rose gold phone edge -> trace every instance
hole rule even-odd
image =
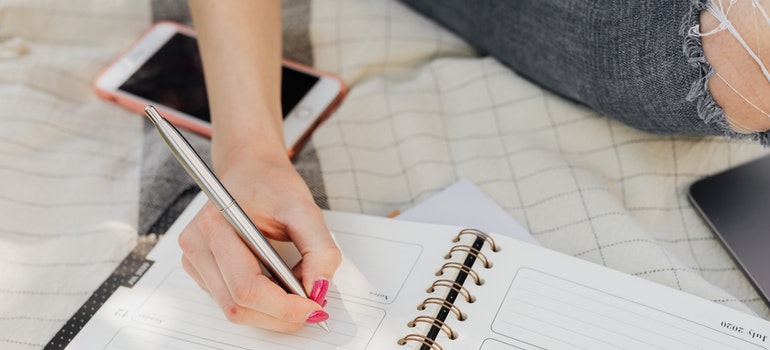
[[[154,101],[147,100],[137,96],[122,92],[105,90],[98,85],[101,77],[109,71],[140,43],[159,25],[173,25],[177,31],[196,38],[193,28],[182,24],[170,21],[158,21],[146,29],[128,46],[100,70],[93,82],[92,87],[95,92],[100,98],[113,103],[127,110],[138,113],[143,114],[146,106],[151,104],[163,112],[165,117],[176,126],[181,127],[208,138],[211,138],[211,127],[209,123],[197,120],[193,117],[181,113],[176,110]],[[346,84],[338,77],[330,73],[322,71],[288,59],[283,58],[282,64],[295,70],[319,77],[325,77],[337,83],[339,89],[335,96],[317,116],[314,120],[291,145],[287,145],[288,157],[293,158],[307,142],[315,129],[337,109],[346,95],[347,91]]]

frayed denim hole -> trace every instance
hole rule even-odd
[[[698,115],[706,124],[712,124],[718,127],[726,137],[733,139],[750,139],[758,142],[766,147],[770,147],[770,131],[751,133],[741,133],[734,131],[728,122],[723,110],[714,100],[708,88],[709,80],[715,75],[715,70],[707,61],[704,54],[699,33],[699,22],[700,14],[713,0],[690,0],[690,10],[683,19],[680,33],[683,37],[683,51],[688,63],[699,71],[699,76],[692,84],[688,93],[685,97],[687,101],[695,101]]]

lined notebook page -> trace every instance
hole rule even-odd
[[[100,100],[91,90],[92,79],[109,60],[133,40],[149,23],[149,1],[117,1],[79,0],[66,2],[14,0],[0,2],[0,35],[15,37],[23,41],[27,52],[19,56],[0,59],[0,229],[0,349],[41,349],[135,245],[140,163],[142,147],[142,119]]]
[[[479,274],[487,281],[483,286],[469,286],[478,299],[474,304],[458,304],[459,309],[469,308],[467,320],[452,324],[459,335],[456,340],[443,339],[443,346],[448,349],[562,349],[567,350],[590,349],[659,349],[663,350],[704,349],[766,349],[770,347],[770,322],[665,286],[552,251],[495,236],[502,250],[489,256],[494,266],[490,270],[478,269]]]
[[[436,269],[445,261],[443,256],[455,243],[451,241],[458,228],[450,226],[434,226],[416,227],[404,222],[380,218],[392,226],[381,226],[367,217],[345,215],[339,219],[344,225],[330,226],[343,254],[343,262],[336,274],[327,296],[328,302],[326,309],[331,317],[327,322],[332,331],[328,334],[316,325],[307,325],[296,333],[285,334],[236,325],[227,321],[219,306],[180,268],[181,251],[176,243],[178,234],[207,199],[200,193],[146,258],[153,264],[132,288],[120,287],[71,343],[67,349],[116,349],[140,347],[146,349],[198,348],[203,349],[269,348],[274,349],[374,349],[392,347],[401,336],[416,330],[407,327],[407,322],[417,314],[416,305],[429,294],[443,298],[447,290],[439,288],[433,293],[426,293],[426,289],[435,278]],[[298,254],[291,244],[274,242],[290,266],[297,261]],[[461,261],[465,257],[461,252],[448,261]],[[334,223],[333,213],[326,213]],[[454,271],[447,271],[450,279]]]
[[[419,322],[437,314],[439,307],[431,304],[423,311],[417,307],[429,298],[447,299],[451,288],[428,288],[440,279],[459,280],[457,270],[436,274],[445,263],[468,261],[459,249],[447,260],[445,254],[479,240],[466,237],[456,243],[452,242],[460,228],[454,226],[434,225],[337,212],[326,212],[325,217],[343,252],[343,263],[332,282],[328,296],[331,334],[314,325],[307,325],[296,333],[284,334],[235,325],[228,322],[217,305],[182,271],[180,264],[181,252],[176,244],[176,236],[205,201],[205,196],[199,195],[166,234],[147,258],[153,264],[132,288],[120,288],[78,335],[68,349],[170,349],[179,348],[212,349],[268,348],[273,349],[367,349],[399,348],[398,340],[414,333],[413,340],[427,333],[433,323]],[[449,314],[434,340],[445,349],[497,349],[766,349],[770,344],[770,323],[726,307],[667,287],[501,235],[493,235],[500,250],[494,253],[487,242],[475,254],[478,258],[468,266],[473,271],[458,290],[463,290],[452,306],[466,316],[462,321],[453,313]],[[420,342],[406,341],[402,349],[419,349]],[[278,248],[287,253],[288,244]]]

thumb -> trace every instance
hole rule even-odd
[[[287,229],[288,234],[300,253],[302,258],[297,266],[293,270],[298,276],[308,296],[319,304],[323,304],[329,284],[341,262],[342,257],[339,249],[331,234],[327,228],[320,210],[316,216],[299,221]]]

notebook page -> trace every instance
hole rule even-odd
[[[122,287],[117,290],[69,345],[67,349],[120,349],[131,348],[154,349],[231,349],[254,348],[285,349],[367,349],[390,348],[407,332],[422,331],[422,326],[411,328],[405,324],[417,314],[416,305],[427,295],[426,288],[436,278],[435,273],[452,243],[452,236],[445,226],[410,227],[389,218],[375,221],[360,215],[328,213],[327,220],[343,253],[343,262],[330,287],[326,309],[330,316],[328,324],[333,332],[327,334],[316,325],[308,325],[296,333],[284,334],[235,325],[227,321],[216,303],[187,276],[180,265],[181,253],[176,243],[179,232],[205,202],[205,197],[199,195],[168,231],[148,256],[144,275],[130,288]],[[434,295],[442,298],[445,291],[437,290]],[[288,254],[285,245],[277,249]]]
[[[273,349],[366,349],[399,348],[397,341],[409,334],[425,334],[429,326],[424,323],[408,324],[422,315],[433,316],[440,307],[432,305],[421,311],[416,307],[429,298],[446,298],[447,288],[425,289],[440,278],[452,279],[458,274],[436,275],[442,264],[460,261],[465,256],[456,253],[447,261],[444,254],[459,246],[468,245],[468,241],[451,242],[459,229],[452,226],[422,224],[353,214],[326,212],[325,217],[343,252],[343,264],[334,279],[328,295],[331,333],[327,334],[315,325],[308,325],[296,333],[284,334],[235,325],[227,322],[218,307],[181,269],[179,264],[181,253],[176,245],[176,235],[206,200],[199,196],[149,255],[145,275],[131,288],[120,288],[97,313],[70,345],[69,349],[212,349],[268,348]],[[467,317],[461,321],[452,313],[446,319],[446,327],[458,337],[450,340],[449,333],[439,332],[436,339],[445,349],[740,349],[767,349],[770,332],[768,322],[670,288],[507,237],[492,234],[502,251],[494,252],[485,244],[472,268],[484,282],[478,285],[468,278],[462,287],[474,300],[459,297],[452,307]],[[416,344],[409,342],[402,349],[418,349]],[[482,267],[481,260],[491,261],[491,267]]]
[[[438,339],[446,349],[480,349],[491,350],[530,349],[663,349],[667,350],[708,349],[766,349],[770,347],[770,324],[766,321],[680,291],[565,255],[504,237],[496,234],[494,239],[502,247],[499,253],[488,253],[494,265],[491,269],[476,269],[487,282],[482,286],[469,286],[476,299],[465,322],[457,322],[452,325],[459,335],[457,340]],[[470,306],[461,302],[457,306],[461,309]]]

